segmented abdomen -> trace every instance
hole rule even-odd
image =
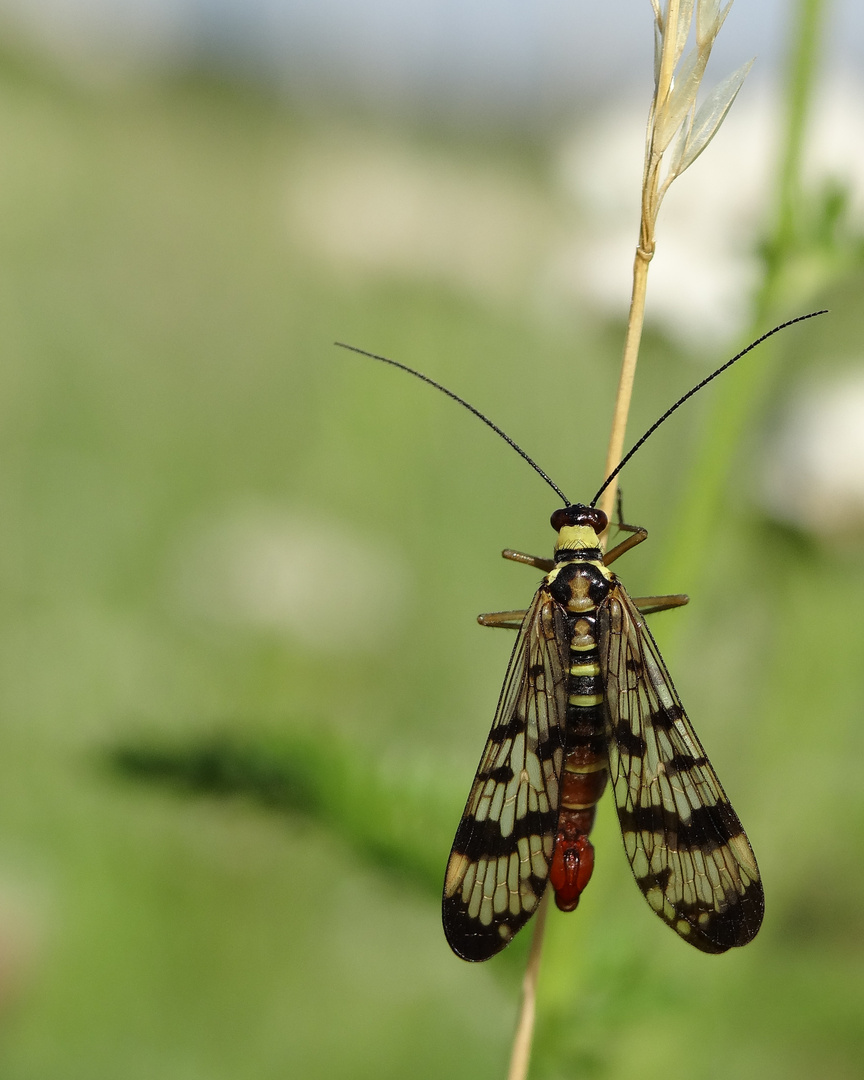
[[[570,657],[565,732],[565,755],[560,784],[560,808],[555,846],[549,876],[559,910],[574,910],[593,870],[594,851],[588,837],[594,822],[596,804],[605,789],[608,778],[608,763],[603,687],[595,627],[596,604],[608,591],[608,584],[594,568],[575,562],[560,575],[556,583],[561,593],[566,587],[567,595],[559,595],[569,609]]]

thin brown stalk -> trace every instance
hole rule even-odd
[[[623,456],[626,428],[643,328],[648,269],[651,256],[640,247],[636,252],[633,271],[633,286],[621,369],[607,453],[605,472],[606,477],[612,472]],[[599,505],[611,522],[613,518],[617,489],[617,477],[605,490]]]
[[[526,1080],[529,1068],[536,1013],[536,995],[549,897],[548,887],[541,901],[535,918],[532,941],[525,973],[523,978],[520,1010],[513,1043],[507,1080]]]

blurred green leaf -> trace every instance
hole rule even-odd
[[[223,797],[242,796],[269,809],[307,816],[336,831],[351,848],[354,856],[415,883],[436,898],[440,896],[442,877],[441,851],[450,843],[443,786],[424,783],[415,770],[390,768],[361,747],[316,724],[316,737],[271,736],[257,740],[235,735],[211,736],[181,745],[140,743],[119,746],[108,757],[120,774],[139,781],[164,783],[184,792]]]

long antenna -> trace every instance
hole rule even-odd
[[[335,342],[336,345],[358,354],[386,363],[408,373],[429,384],[460,404],[481,420],[507,442],[546,482],[559,496],[567,507],[572,505],[562,491],[519,445],[493,422],[476,408],[456,394],[427,376],[401,363],[383,356],[340,342]]]
[[[675,402],[641,437],[631,448],[605,480],[589,505],[594,507],[604,491],[651,435],[679,408],[690,398],[714,379],[770,337],[788,327],[826,313],[828,309],[822,309],[783,322],[762,335],[700,382]],[[437,389],[464,407],[488,426],[515,450],[556,493],[567,506],[573,505],[556,484],[512,438],[476,408],[455,393],[424,374],[398,361],[337,341],[337,346],[366,357],[380,361],[404,371]]]
[[[715,378],[767,339],[782,330],[802,321],[827,313],[827,308],[791,319],[776,326],[762,335],[700,382],[673,404],[641,437],[630,449],[606,479],[589,504],[594,507],[602,494],[623,468],[651,435],[685,402]]]

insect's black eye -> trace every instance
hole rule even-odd
[[[584,524],[590,525],[599,536],[608,527],[608,518],[604,511],[597,508],[591,507],[586,511]]]
[[[571,507],[557,509],[551,516],[550,523],[553,529],[557,532],[569,524],[571,524],[570,517],[570,513]]]

